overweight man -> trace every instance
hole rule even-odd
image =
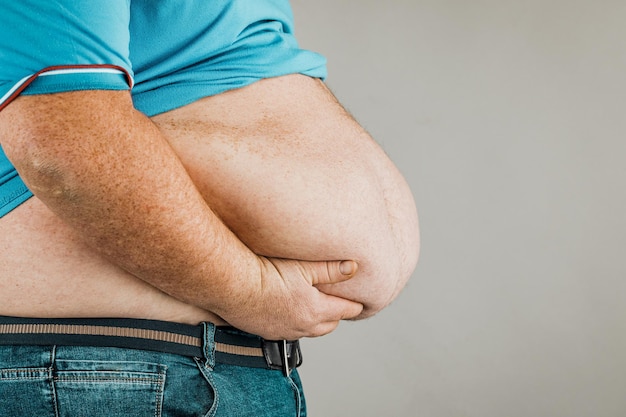
[[[299,47],[293,35],[293,17],[287,0],[170,0],[0,1],[0,119],[0,416],[306,416],[306,406],[297,367],[303,358],[297,339],[324,335],[334,330],[340,321],[366,318],[380,311],[396,297],[415,268],[419,246],[417,216],[410,189],[392,162],[325,87],[325,58]]]

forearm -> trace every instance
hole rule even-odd
[[[206,205],[168,144],[148,119],[133,110],[129,97],[121,98],[119,93],[97,92],[80,92],[49,96],[21,97],[0,113],[3,146],[27,184],[45,204],[82,235],[83,239],[118,265],[176,297],[220,314],[249,297],[258,285],[259,267],[257,259],[219,220]],[[88,112],[76,111],[82,108],[89,108]]]

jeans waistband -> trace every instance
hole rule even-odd
[[[154,320],[117,318],[86,318],[70,319],[28,318],[0,316],[0,345],[45,345],[113,347],[156,351],[206,359],[220,363],[242,366],[281,370],[286,374],[302,363],[302,356],[298,341],[268,341],[228,326],[215,326],[211,323],[203,323],[197,326],[178,323]]]

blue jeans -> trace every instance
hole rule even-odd
[[[295,369],[287,377],[282,371],[221,363],[211,356],[214,349],[209,345],[214,342],[208,336],[203,347],[208,356],[203,358],[154,351],[114,347],[72,346],[0,345],[0,417],[144,417],[225,416],[244,417],[281,416],[302,417],[307,415],[300,379]],[[209,334],[215,329],[208,323]]]

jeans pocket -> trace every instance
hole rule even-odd
[[[162,415],[163,393],[167,367],[160,364],[141,362],[113,361],[57,360],[53,375],[54,388],[59,417],[68,417],[86,416],[93,417],[125,417],[129,416],[144,417],[158,417]]]
[[[25,368],[0,369],[0,416],[41,417],[55,415],[53,397],[53,392],[51,384],[51,372],[49,368]]]

